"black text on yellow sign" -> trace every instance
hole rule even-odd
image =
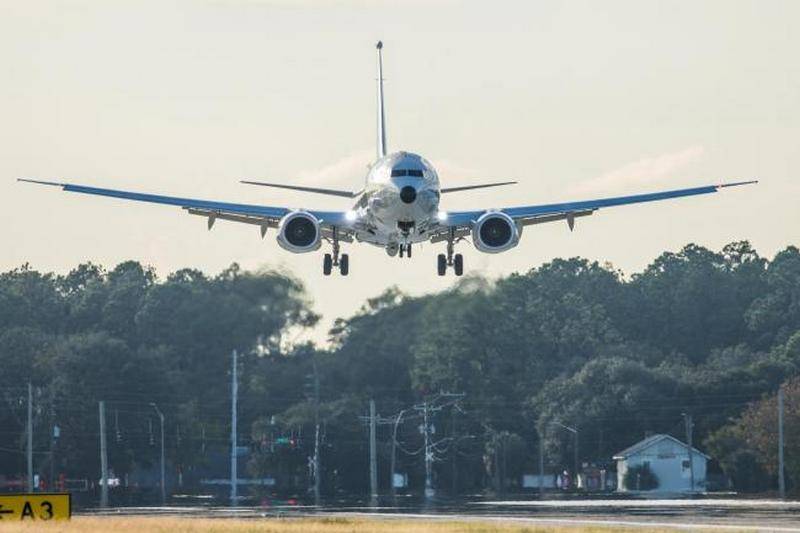
[[[0,523],[11,521],[41,521],[69,519],[71,515],[71,499],[69,493],[34,493],[32,494],[0,494]]]

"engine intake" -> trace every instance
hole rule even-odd
[[[489,211],[480,216],[472,228],[472,237],[475,247],[482,252],[491,253],[497,253],[502,252],[514,247],[518,244],[521,232],[519,228],[511,217],[504,213],[499,211]]]
[[[279,223],[277,241],[282,248],[294,253],[303,253],[315,251],[321,247],[321,233],[318,219],[308,212],[302,211],[294,211],[284,216]]]

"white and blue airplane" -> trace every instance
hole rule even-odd
[[[269,228],[276,228],[278,245],[293,253],[306,253],[318,250],[325,242],[331,246],[331,253],[324,253],[323,274],[330,275],[335,266],[345,277],[349,271],[349,255],[340,251],[340,243],[364,242],[384,248],[389,256],[412,257],[412,244],[421,242],[446,243],[445,253],[437,256],[437,273],[442,277],[451,266],[456,276],[462,276],[464,267],[463,255],[454,253],[456,244],[470,237],[475,247],[484,253],[498,253],[511,249],[519,243],[524,226],[564,220],[572,231],[576,218],[587,216],[602,208],[712,193],[722,188],[755,183],[751,181],[722,184],[626,196],[558,203],[463,211],[445,211],[440,206],[441,194],[517,183],[512,181],[442,188],[435,168],[423,156],[403,151],[388,153],[387,148],[383,85],[382,42],[377,42],[377,157],[368,170],[364,188],[356,192],[245,180],[242,183],[357,199],[351,210],[331,211],[221,202],[118,190],[68,183],[18,178],[22,181],[60,187],[65,191],[177,206],[191,214],[206,217],[210,230],[217,219],[259,225],[262,238]]]

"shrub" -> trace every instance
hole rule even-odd
[[[657,476],[652,472],[647,464],[630,466],[624,476],[623,481],[624,487],[628,490],[653,490],[659,487],[659,482]]]

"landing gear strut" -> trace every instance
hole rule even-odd
[[[455,230],[451,228],[447,243],[447,255],[443,254],[439,254],[437,258],[437,272],[439,276],[444,276],[448,266],[452,266],[456,276],[463,276],[463,256],[460,254],[454,254],[455,234]]]
[[[323,274],[328,277],[332,272],[334,266],[339,268],[340,274],[343,276],[347,276],[349,272],[349,254],[340,254],[340,247],[338,237],[337,228],[333,227],[332,246],[332,254],[326,253],[323,259]]]

